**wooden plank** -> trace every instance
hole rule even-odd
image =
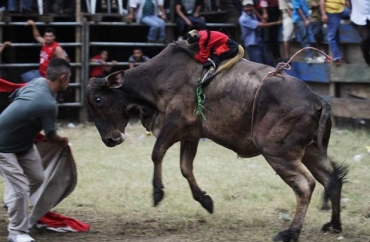
[[[370,101],[370,85],[366,83],[341,83],[339,86],[339,97],[349,97],[363,99],[369,99]]]
[[[330,81],[333,82],[353,82],[366,83],[370,83],[370,69],[366,64],[362,63],[360,64],[344,64],[340,66],[336,66],[332,64],[329,65]]]
[[[287,70],[286,73],[299,79],[306,82],[314,82],[329,83],[328,68],[328,64],[324,63],[320,64],[309,64],[305,62],[292,62],[291,65],[291,70]]]
[[[331,98],[330,102],[332,110],[332,112],[331,110],[332,116],[338,117],[353,118],[357,118],[370,119],[370,100],[365,100],[349,98]]]

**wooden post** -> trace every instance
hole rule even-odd
[[[82,54],[81,50],[82,46],[82,37],[81,32],[82,30],[81,25],[77,25],[75,31],[75,39],[76,43],[81,43],[81,45],[76,47],[75,52],[75,62],[81,64],[80,67],[76,67],[75,74],[75,81],[80,84],[80,88],[76,88],[75,95],[76,102],[82,103],[83,94],[81,91],[81,89],[84,84],[84,82],[81,69],[82,67],[82,60],[81,56]],[[77,0],[75,1],[76,7],[75,5],[76,12],[75,17],[76,15],[76,22],[81,23],[82,21],[81,4],[81,0]],[[85,111],[82,106],[79,111],[79,121],[82,122],[86,121],[85,114],[84,115]]]

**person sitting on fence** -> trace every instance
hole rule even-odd
[[[138,48],[135,48],[133,51],[133,55],[130,56],[128,61],[129,63],[129,69],[131,69],[137,66],[141,63],[149,61],[151,59],[148,56],[144,55],[142,49]]]
[[[162,43],[166,43],[166,35],[165,28],[166,14],[165,10],[163,6],[163,0],[129,0],[130,13],[128,14],[128,18],[131,22],[135,14],[136,22],[138,23],[142,23],[150,27],[149,32],[147,36],[147,42],[152,43],[158,42]],[[158,17],[160,11],[161,18]]]
[[[177,27],[179,34],[178,40],[182,40],[186,34],[186,33],[192,29],[203,30],[206,28],[206,24],[204,19],[200,17],[199,13],[204,4],[203,0],[176,0],[175,3],[175,7],[177,18],[176,16],[176,21]]]
[[[8,41],[4,42],[0,47],[0,55],[1,55],[5,47],[10,46],[11,46],[12,43]]]
[[[101,65],[95,66],[91,67],[90,78],[94,77],[101,78],[106,76],[111,71],[112,67],[107,65],[108,55],[108,51],[106,50],[102,50],[100,53],[100,54],[93,56],[95,57],[90,58],[90,62],[93,63],[98,63]],[[112,61],[112,65],[116,65],[117,63],[117,61],[113,60]]]

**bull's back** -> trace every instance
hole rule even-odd
[[[214,141],[224,146],[233,150],[241,156],[245,157],[249,157],[260,154],[251,139],[251,131],[252,109],[256,91],[261,81],[267,72],[275,69],[267,66],[243,60],[236,64],[229,70],[219,74],[205,89],[204,93],[206,98],[204,103],[205,109],[204,111],[207,121],[203,122],[205,131],[209,134]]]

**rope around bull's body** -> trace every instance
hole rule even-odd
[[[312,47],[305,47],[296,52],[285,64],[285,62],[281,62],[277,65],[275,70],[273,71],[268,72],[264,77],[257,88],[256,92],[253,99],[252,113],[251,126],[251,137],[254,142],[253,136],[254,120],[254,118],[256,110],[256,100],[263,85],[268,77],[282,75],[284,70],[290,70],[291,68],[290,64],[289,64],[297,55],[303,51],[308,49],[312,49],[319,52],[326,57],[326,62],[331,62],[333,58],[322,51],[316,48]]]

